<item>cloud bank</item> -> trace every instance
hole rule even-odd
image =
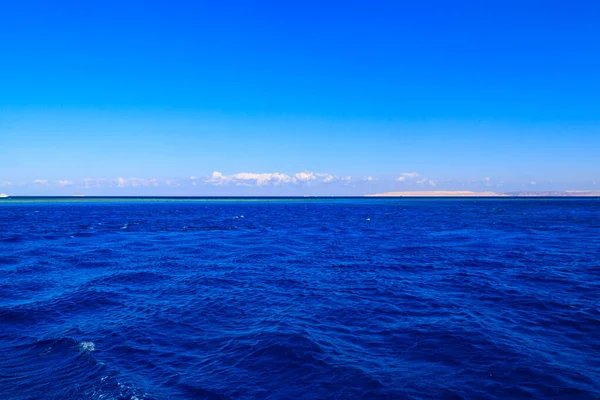
[[[194,182],[200,180],[205,183],[217,186],[229,185],[244,186],[256,186],[258,187],[270,185],[276,186],[286,184],[304,184],[313,182],[316,183],[328,183],[340,180],[340,178],[328,173],[315,173],[308,171],[299,172],[292,175],[277,172],[271,173],[257,173],[245,172],[228,175],[215,171],[209,177],[202,179],[193,176],[189,178]]]
[[[187,195],[191,196],[214,195],[280,195],[284,196],[309,195],[360,195],[377,192],[449,190],[472,190],[477,191],[493,189],[499,191],[523,190],[524,187],[534,187],[538,190],[562,190],[566,187],[564,183],[528,179],[524,181],[508,181],[483,175],[481,178],[468,180],[441,180],[425,176],[418,172],[404,172],[396,175],[380,176],[370,175],[354,176],[310,171],[307,170],[293,173],[275,172],[242,172],[227,174],[216,170],[208,175],[193,175],[186,178],[149,178],[120,176],[111,178],[106,177],[77,179],[68,178],[58,179],[47,179],[43,177],[27,181],[0,179],[0,186],[11,195],[117,195]],[[593,189],[597,182],[590,179],[577,185],[579,189]]]

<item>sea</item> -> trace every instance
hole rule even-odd
[[[600,198],[0,198],[0,400],[51,399],[60,400],[233,399],[600,399]]]

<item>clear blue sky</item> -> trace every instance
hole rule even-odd
[[[223,1],[21,1],[3,2],[0,21],[0,193],[23,194],[361,194],[375,191],[451,189],[493,190],[600,189],[600,1],[347,1],[257,2]]]

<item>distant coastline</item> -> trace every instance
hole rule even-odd
[[[488,191],[481,192],[467,191],[415,191],[393,192],[387,192],[376,194],[368,194],[364,197],[600,197],[600,191],[568,190],[564,191],[548,191],[526,192],[514,192],[500,193]]]
[[[386,192],[378,194],[369,194],[365,197],[491,197],[508,196],[505,194],[492,192],[488,191],[484,192],[462,191],[405,191],[401,192]]]
[[[293,201],[304,200],[343,199],[408,198],[514,198],[600,198],[600,191],[581,191],[572,190],[568,191],[511,192],[502,193],[494,192],[456,191],[422,191],[388,192],[373,194],[346,196],[322,195],[306,196],[204,196],[182,195],[160,196],[85,196],[81,195],[61,196],[0,196],[0,203],[29,202],[68,202],[131,201],[268,201],[289,200]]]

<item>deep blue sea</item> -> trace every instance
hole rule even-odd
[[[485,399],[600,399],[600,199],[78,199],[0,199],[0,400],[49,399]]]

